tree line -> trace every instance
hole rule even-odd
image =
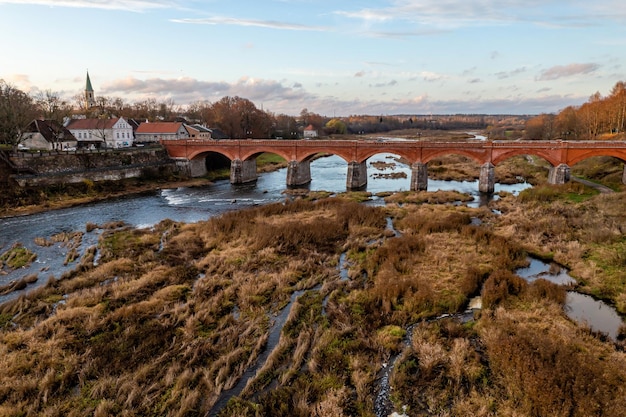
[[[311,126],[323,135],[384,133],[395,130],[413,129],[420,130],[456,130],[463,129],[488,130],[492,139],[507,138],[506,131],[509,127],[520,132],[525,129],[525,138],[546,140],[565,139],[594,139],[607,134],[621,134],[626,128],[626,84],[622,81],[617,83],[608,97],[602,97],[598,92],[591,97],[588,102],[579,107],[568,107],[557,114],[543,114],[533,117],[502,115],[402,115],[392,116],[352,115],[348,117],[332,118],[302,109],[299,115],[277,114],[257,108],[253,102],[245,98],[227,96],[215,102],[200,100],[184,106],[178,105],[171,99],[158,100],[154,98],[131,102],[118,97],[97,96],[93,106],[87,108],[84,95],[78,94],[71,100],[65,100],[57,93],[50,90],[40,91],[31,95],[0,79],[0,144],[17,145],[30,122],[37,118],[54,120],[61,124],[65,119],[80,115],[90,118],[122,117],[139,121],[183,121],[220,129],[231,138],[272,138],[295,139],[301,137],[304,128]]]
[[[567,107],[556,114],[541,114],[528,120],[526,127],[525,137],[529,139],[546,140],[589,140],[609,138],[622,138],[626,128],[626,82],[620,81],[615,84],[608,96],[604,97],[598,92],[592,95],[587,102],[579,106],[571,106]]]

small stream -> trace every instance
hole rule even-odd
[[[273,350],[278,345],[283,327],[297,298],[305,292],[305,290],[300,290],[293,293],[287,306],[283,308],[273,321],[265,347],[256,359],[255,364],[247,369],[234,387],[228,390],[223,391],[218,399],[211,409],[208,414],[209,417],[216,416],[227,404],[229,400],[233,397],[239,396],[249,382],[257,375],[258,371],[262,369]]]
[[[596,300],[593,297],[570,290],[567,294],[564,310],[568,317],[580,324],[587,325],[593,331],[600,332],[606,334],[611,340],[616,341],[619,333],[620,328],[624,322],[615,309],[602,301]],[[535,258],[529,257],[530,266],[516,270],[516,274],[530,282],[542,278],[559,285],[573,285],[577,281],[569,275],[567,269],[555,263],[547,263]]]

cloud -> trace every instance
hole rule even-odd
[[[365,72],[364,71],[361,71],[357,72],[354,76],[357,78],[361,78],[365,76]]]
[[[426,25],[441,27],[458,27],[487,22],[500,25],[507,22],[517,21],[519,12],[545,3],[545,1],[535,0],[506,0],[495,3],[491,0],[392,0],[387,7],[336,11],[335,14],[354,19],[359,19],[371,23],[384,23],[401,20]]]
[[[8,75],[4,77],[4,81],[9,84],[14,84],[21,88],[30,88],[31,84],[29,75],[24,74],[8,74]],[[1,77],[0,80],[2,79]]]
[[[244,19],[229,17],[210,17],[194,19],[190,18],[184,19],[171,19],[170,22],[185,24],[214,25],[229,25],[249,27],[256,27],[273,29],[299,31],[327,31],[331,29],[328,27],[307,25],[291,23],[266,20]]]
[[[335,11],[334,14],[355,20],[360,20],[369,25],[377,25],[396,24],[401,21],[442,28],[455,28],[473,26],[502,26],[522,22],[543,25],[549,24],[555,28],[587,27],[600,24],[607,19],[623,21],[626,17],[626,7],[622,0],[604,0],[600,2],[586,2],[578,0],[502,0],[495,2],[491,0],[386,0],[386,5],[378,8],[346,9]]]
[[[391,87],[392,87],[398,84],[399,83],[395,80],[391,80],[391,81],[384,83],[370,84],[370,87],[378,88]]]
[[[39,5],[53,7],[89,8],[112,10],[123,10],[135,12],[139,12],[152,9],[173,8],[178,8],[178,2],[171,0],[0,0],[0,4]]]
[[[511,71],[505,71],[499,72],[495,74],[498,79],[504,79],[512,77],[523,73],[527,71],[527,67],[521,67]]]
[[[291,100],[299,101],[311,96],[297,84],[290,88],[279,81],[259,79],[248,77],[244,77],[233,83],[221,82],[208,82],[186,77],[172,79],[154,78],[142,80],[133,77],[112,81],[103,85],[101,94],[107,96],[115,96],[119,95],[133,97],[134,100],[139,101],[149,98],[165,99],[172,99],[179,104],[186,104],[200,100],[216,101],[225,96],[240,96],[259,103],[270,102],[281,102]]]
[[[420,76],[424,81],[429,82],[435,82],[445,78],[445,76],[441,74],[425,71],[424,71],[420,73]]]
[[[396,80],[369,86],[373,88],[379,88],[376,98],[364,99],[359,97],[347,99],[343,94],[335,93],[327,96],[309,91],[301,85],[293,81],[282,81],[244,77],[234,82],[217,82],[205,81],[187,77],[175,78],[159,78],[155,77],[143,80],[132,77],[103,84],[102,91],[95,94],[112,97],[123,97],[134,103],[151,98],[159,100],[173,100],[176,104],[183,105],[198,101],[216,102],[225,96],[239,96],[250,100],[258,107],[274,113],[296,115],[302,108],[324,115],[335,114],[345,116],[352,114],[440,114],[463,113],[500,114],[537,114],[551,112],[573,105],[578,105],[586,100],[587,96],[547,94],[547,89],[535,93],[535,95],[524,96],[520,94],[508,95],[503,93],[502,97],[490,98],[477,95],[475,91],[462,98],[443,99],[437,100],[427,94],[401,98],[385,95],[387,88],[399,85]],[[468,82],[480,81],[476,79]]]
[[[543,81],[548,81],[555,80],[561,78],[584,74],[589,74],[594,72],[601,67],[600,65],[593,63],[587,63],[583,64],[577,63],[561,66],[555,66],[545,70],[541,72],[541,74],[536,80]]]

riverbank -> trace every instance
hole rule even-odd
[[[133,179],[119,181],[110,187],[104,186],[102,191],[88,190],[80,196],[72,196],[65,193],[57,194],[53,194],[43,202],[36,204],[32,204],[16,207],[0,207],[0,219],[10,217],[21,216],[59,209],[73,207],[81,205],[109,199],[122,197],[157,191],[163,189],[182,187],[199,187],[211,184],[210,180],[203,178],[196,178],[192,179],[170,180],[154,180],[140,181]]]

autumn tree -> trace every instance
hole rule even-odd
[[[325,126],[325,132],[328,134],[346,134],[347,132],[347,127],[345,123],[339,119],[334,118],[327,122]]]
[[[194,122],[200,123],[208,126],[212,125],[214,117],[211,103],[206,100],[200,100],[190,103],[187,107],[186,114],[189,119]]]
[[[613,88],[610,95],[607,99],[607,105],[611,120],[610,121],[610,125],[612,132],[617,133],[623,132],[626,128],[626,83],[620,81]]]
[[[226,96],[212,105],[213,124],[223,130],[230,138],[269,138],[273,123],[271,116],[267,113],[259,109],[249,100],[237,96],[233,97]]]
[[[241,136],[240,118],[235,111],[235,102],[240,98],[227,96],[214,103],[212,107],[214,120],[215,125],[224,131],[225,134],[232,138],[240,138]]]
[[[300,114],[300,118],[302,126],[303,127],[310,125],[317,129],[322,129],[326,122],[326,118],[318,114],[309,111],[305,107]]]
[[[526,124],[526,137],[530,139],[546,139],[551,138],[567,140],[574,140],[578,139],[589,140],[601,138],[607,135],[614,137],[619,134],[623,135],[626,129],[626,83],[620,80],[613,88],[609,96],[604,97],[598,92],[592,94],[587,102],[578,107],[568,106],[555,116],[554,120],[550,120],[546,115],[539,115],[528,120]]]
[[[296,139],[298,136],[298,125],[296,119],[292,116],[284,114],[280,114],[274,117],[274,135],[289,139]]]
[[[561,133],[561,138],[567,140],[574,140],[579,139],[579,135],[580,129],[577,111],[577,109],[571,106],[569,106],[564,109],[556,116],[556,121],[555,119],[557,131]]]

